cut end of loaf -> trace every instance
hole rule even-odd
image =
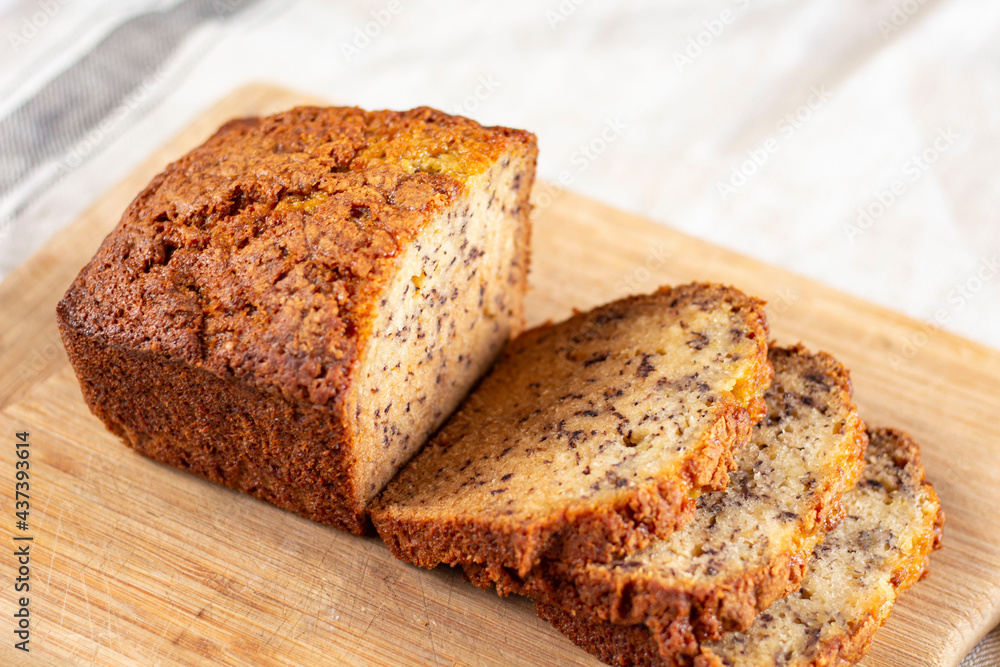
[[[484,173],[468,178],[464,193],[425,227],[398,258],[395,276],[382,296],[359,365],[356,388],[348,402],[354,406],[357,440],[354,454],[359,505],[366,505],[453,411],[493,363],[510,337],[522,329],[523,301],[527,277],[527,211],[535,154],[526,145],[506,154]]]

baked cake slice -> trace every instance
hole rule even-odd
[[[766,351],[767,329],[762,303],[733,288],[707,284],[691,284],[615,301],[557,324],[532,329],[512,342],[495,368],[443,428],[372,504],[372,517],[378,531],[397,557],[424,567],[473,562],[512,570],[522,577],[545,558],[574,563],[609,560],[646,546],[653,537],[664,537],[691,518],[697,494],[726,485],[734,451],[744,444],[763,411],[763,392],[772,377]]]
[[[791,667],[854,664],[867,652],[875,631],[885,622],[899,593],[927,575],[928,554],[940,546],[944,517],[937,496],[925,477],[916,443],[907,434],[891,429],[870,429],[863,479],[843,497],[845,516],[816,549],[800,589],[761,612],[747,631],[727,633],[717,642],[704,642],[688,651],[662,654],[656,640],[644,626],[590,622],[545,602],[536,602],[536,611],[574,642],[611,665],[693,665],[701,667],[785,665]]]
[[[775,378],[765,394],[767,414],[754,429],[750,443],[738,453],[728,488],[699,497],[694,520],[677,532],[625,558],[606,564],[593,563],[576,567],[554,561],[520,579],[504,569],[491,576],[484,566],[465,566],[471,580],[482,587],[496,580],[500,593],[519,593],[542,599],[589,620],[628,624],[644,623],[663,644],[662,650],[671,652],[695,645],[697,639],[720,638],[722,631],[747,628],[759,611],[797,587],[815,546],[839,515],[841,495],[855,484],[863,467],[867,436],[851,399],[852,390],[847,369],[825,353],[812,354],[800,346],[769,350]]]
[[[58,306],[59,328],[88,405],[106,426],[142,454],[253,495],[304,516],[358,533],[366,529],[366,504],[452,412],[520,327],[528,264],[529,202],[537,152],[534,134],[480,124],[424,107],[404,112],[304,107],[271,116],[230,121],[205,143],[166,168],[138,195]]]

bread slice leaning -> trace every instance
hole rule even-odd
[[[536,602],[537,613],[579,645],[610,665],[693,665],[700,667],[783,665],[797,667],[852,664],[860,660],[868,650],[875,631],[884,623],[899,593],[927,575],[928,555],[940,545],[944,518],[938,498],[926,479],[916,443],[906,434],[892,429],[870,429],[864,478],[843,497],[845,516],[815,551],[800,590],[772,604],[746,631],[727,633],[720,641],[701,643],[694,652],[661,653],[655,639],[644,626],[592,623],[545,602]]]
[[[828,524],[840,518],[840,498],[855,484],[864,466],[867,435],[851,398],[852,391],[847,369],[826,353],[811,354],[800,346],[769,350],[775,378],[765,395],[768,415],[755,427],[750,443],[738,453],[728,488],[699,497],[694,520],[679,531],[627,557],[605,564],[594,563],[575,567],[556,562],[535,570],[523,581],[506,572],[490,577],[483,566],[465,566],[470,579],[482,587],[495,579],[500,593],[514,592],[540,598],[585,619],[623,624],[645,623],[667,652],[689,649],[705,638],[718,639],[724,631],[748,628],[759,611],[797,587],[815,547],[827,530]]]
[[[607,304],[558,324],[537,327],[512,342],[493,370],[437,435],[390,484],[372,506],[372,520],[396,557],[425,567],[472,562],[507,568],[523,576],[546,558],[575,563],[610,560],[646,546],[653,537],[665,537],[691,518],[697,494],[725,486],[735,451],[746,442],[764,407],[762,396],[773,374],[766,353],[767,327],[762,303],[729,286],[690,284]]]

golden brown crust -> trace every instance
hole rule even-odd
[[[501,595],[517,594],[533,598],[571,613],[582,623],[609,622],[621,625],[645,624],[662,643],[664,651],[674,651],[702,640],[717,638],[724,632],[748,626],[759,611],[797,587],[806,572],[806,559],[800,551],[783,551],[765,566],[749,569],[720,585],[670,586],[670,582],[647,577],[623,577],[614,572],[581,573],[556,566],[537,568],[525,579],[518,578],[515,573],[503,568],[496,569],[477,563],[462,564],[463,569],[470,582],[484,590],[494,586]]]
[[[660,667],[671,664],[661,656],[656,642],[646,627],[641,625],[613,625],[609,623],[598,623],[573,615],[557,606],[540,600],[535,600],[535,610],[539,618],[546,621],[575,644],[608,665],[616,667]]]
[[[377,298],[394,274],[395,257],[433,216],[463,193],[465,179],[480,172],[517,142],[534,152],[533,134],[504,128],[490,128],[425,107],[402,112],[336,108],[300,107],[274,116],[230,121],[205,143],[166,168],[139,194],[64,297],[61,311],[70,326],[114,344],[180,359],[223,377],[235,377],[290,399],[323,406],[341,400],[351,383],[359,348],[376,316]],[[345,221],[331,230],[329,220]]]
[[[527,523],[460,514],[423,516],[403,508],[408,488],[421,487],[406,468],[373,505],[372,514],[376,528],[396,557],[424,567],[469,562],[489,563],[494,567],[511,568],[523,575],[544,559],[572,563],[600,562],[644,548],[654,537],[665,537],[691,518],[693,497],[698,492],[722,487],[733,464],[733,450],[746,441],[753,425],[747,409],[761,413],[759,394],[770,382],[772,371],[766,352],[767,326],[761,302],[723,285],[694,284],[662,289],[653,295],[629,297],[581,315],[559,325],[538,327],[513,341],[502,362],[558,326],[572,339],[576,328],[585,328],[585,322],[608,317],[624,317],[636,304],[655,299],[671,310],[689,306],[709,313],[724,301],[743,322],[746,337],[754,342],[752,366],[744,385],[731,395],[721,396],[712,406],[711,425],[683,463],[671,476],[627,487],[610,502],[585,505],[552,513]],[[449,440],[475,431],[476,425],[462,413],[471,411],[467,403],[411,466],[434,454],[433,445],[446,452]]]
[[[894,429],[869,429],[869,467],[877,467],[880,454],[890,456],[895,466],[887,476],[900,485],[895,488],[875,471],[866,472],[865,484],[891,496],[898,491],[913,499],[906,501],[936,508],[930,516],[925,516],[926,523],[910,527],[917,536],[911,550],[881,567],[890,568],[883,573],[892,582],[888,597],[872,592],[868,607],[856,617],[845,617],[841,622],[807,626],[809,641],[797,651],[781,645],[782,664],[798,667],[824,667],[855,664],[868,650],[875,632],[886,620],[896,595],[927,575],[928,555],[939,547],[944,516],[934,490],[925,479],[917,445],[908,435]],[[773,656],[756,654],[753,640],[739,639],[743,633],[728,634],[729,644],[692,642],[693,633],[674,627],[677,634],[666,642],[658,642],[645,626],[596,622],[539,599],[535,604],[539,617],[549,621],[575,643],[608,664],[616,665],[720,667],[733,664],[760,665],[775,664]],[[783,608],[799,594],[795,593],[769,608],[747,633],[752,633],[757,624],[775,622],[775,617],[798,619],[798,615]],[[763,634],[770,639],[782,634],[779,625]],[[848,548],[863,551],[865,535],[863,531],[858,538],[861,542]],[[817,614],[813,613],[791,622],[808,624]],[[847,610],[830,610],[829,614],[818,615],[838,618]],[[726,646],[745,648],[746,653],[730,654]],[[816,567],[822,569],[825,563],[817,562]]]
[[[363,535],[370,526],[363,509],[355,505],[354,479],[347,448],[339,445],[344,439],[342,425],[327,410],[277,397],[240,382],[225,379],[175,360],[106,343],[64,326],[60,320],[60,328],[70,360],[79,373],[82,392],[89,407],[110,431],[147,457],[241,491],[315,521]],[[186,406],[199,404],[200,423],[191,424]],[[135,391],[151,379],[156,383],[156,392]]]
[[[517,222],[515,261],[504,281],[513,315],[520,317],[528,263],[529,194],[537,150],[533,134],[517,130],[487,127],[425,107],[403,112],[302,106],[270,117],[232,120],[200,146],[166,168],[133,200],[118,224],[65,294],[57,309],[60,331],[91,409],[117,434],[144,454],[262,498],[313,519],[360,534],[368,524],[363,501],[378,489],[357,489],[355,390],[382,296],[414,240],[440,215],[455,215],[472,188],[479,194],[494,163],[525,165],[513,178],[511,204],[503,213]],[[162,418],[144,408],[158,405]]]

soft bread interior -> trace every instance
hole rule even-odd
[[[354,414],[358,436],[354,463],[360,504],[374,497],[456,407],[492,363],[510,336],[521,328],[523,283],[526,270],[526,191],[532,167],[529,156],[519,148],[482,173],[468,178],[465,194],[427,226],[399,257],[397,274],[382,296],[370,341],[362,356],[354,402]]]

